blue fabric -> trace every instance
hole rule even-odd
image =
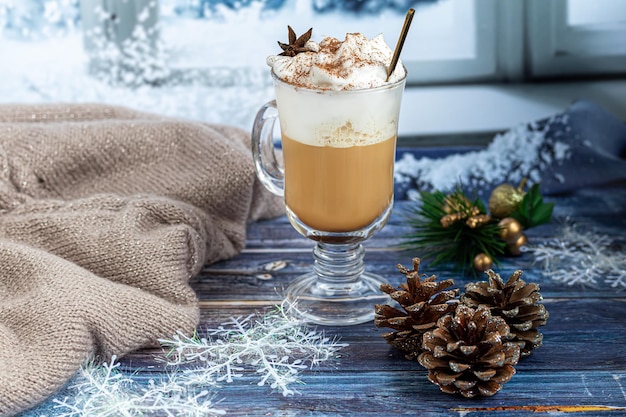
[[[568,108],[565,113],[568,117],[568,128],[559,125],[551,134],[570,146],[570,157],[560,164],[552,164],[542,175],[542,181],[541,188],[543,193],[550,194],[570,192],[584,187],[599,186],[619,182],[626,181],[626,124],[608,111],[596,104],[588,101],[577,101]]]
[[[523,129],[513,127],[510,134],[499,135],[487,148],[472,147],[403,148],[398,150],[399,159],[407,154],[412,154],[417,162],[414,171],[404,169],[402,173],[396,172],[395,198],[399,200],[406,199],[411,191],[432,191],[437,187],[429,180],[432,169],[454,172],[459,163],[467,164],[463,173],[463,178],[450,178],[448,187],[439,191],[450,192],[458,184],[469,194],[487,198],[493,188],[503,183],[519,184],[522,178],[527,178],[530,185],[539,181],[542,195],[569,193],[583,188],[626,183],[626,123],[597,104],[587,101],[577,101],[562,113],[541,120],[528,123]],[[500,153],[525,148],[517,142],[522,138],[518,135],[529,135],[528,138],[541,138],[533,155],[504,155]],[[490,171],[492,165],[503,171],[496,176]],[[430,160],[438,162],[434,164],[419,163]],[[459,155],[467,154],[460,160]],[[475,165],[481,159],[486,160]],[[492,160],[501,157],[500,161]]]

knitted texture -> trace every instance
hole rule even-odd
[[[157,339],[169,337],[177,331],[192,332],[199,320],[198,300],[188,282],[204,264],[234,256],[244,247],[246,223],[282,214],[282,202],[265,191],[256,178],[249,149],[249,134],[235,128],[167,118],[111,106],[87,104],[79,105],[0,105],[0,417],[11,416],[40,402],[64,385],[86,359],[96,357],[107,359],[112,355],[122,356],[134,350],[155,345]]]

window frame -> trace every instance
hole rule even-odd
[[[567,17],[567,0],[530,0],[526,16],[526,29],[528,45],[528,64],[529,76],[533,78],[562,76],[607,75],[626,74],[626,41],[626,24],[586,25],[568,26]]]
[[[496,0],[471,0],[474,11],[475,47],[473,56],[446,59],[428,60],[403,60],[408,72],[407,83],[412,85],[419,84],[426,84],[449,83],[490,80],[497,76],[498,71],[497,44],[496,39],[497,27],[496,23],[497,18]]]

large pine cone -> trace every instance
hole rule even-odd
[[[388,284],[381,285],[381,290],[390,295],[392,299],[398,302],[404,311],[387,305],[375,304],[375,326],[380,327],[386,327],[396,330],[382,335],[390,345],[405,352],[406,359],[415,359],[422,351],[422,335],[427,331],[434,328],[438,320],[444,315],[453,311],[458,303],[451,301],[457,299],[459,289],[445,290],[454,285],[454,281],[450,279],[436,282],[436,275],[421,279],[419,272],[420,258],[413,258],[413,270],[409,270],[401,265],[396,266],[406,277],[406,283],[402,283],[398,289]]]
[[[539,291],[539,286],[534,283],[527,284],[520,278],[522,274],[521,270],[514,271],[505,284],[499,275],[491,270],[486,271],[490,281],[487,281],[466,284],[465,293],[461,298],[462,303],[472,307],[484,305],[490,308],[492,315],[504,318],[510,328],[513,339],[520,347],[522,357],[530,354],[532,350],[542,344],[543,336],[536,328],[545,324],[549,315],[543,304],[538,304],[543,298]]]
[[[475,309],[465,305],[459,305],[454,314],[448,314],[438,321],[437,328],[424,334],[423,339],[423,353],[419,355],[418,362],[429,370],[428,377],[430,381],[438,385],[444,393],[459,393],[469,398],[479,395],[490,396],[498,392],[504,383],[508,382],[515,373],[515,367],[520,357],[520,349],[517,344],[508,342],[509,328],[501,317],[492,317],[488,308],[482,307]]]

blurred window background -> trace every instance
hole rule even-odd
[[[287,25],[291,25],[299,35],[313,26],[315,41],[329,35],[342,39],[346,32],[361,32],[370,37],[382,33],[392,49],[395,44],[407,9],[412,6],[417,11],[402,57],[409,71],[409,87],[428,94],[461,86],[592,80],[624,80],[626,73],[626,1],[621,0],[101,0],[0,0],[0,96],[3,102],[94,101],[126,105],[144,110],[220,123],[229,123],[248,128],[258,106],[272,97],[271,80],[264,58],[280,51],[276,41],[287,41]],[[403,129],[410,134],[412,126]]]

